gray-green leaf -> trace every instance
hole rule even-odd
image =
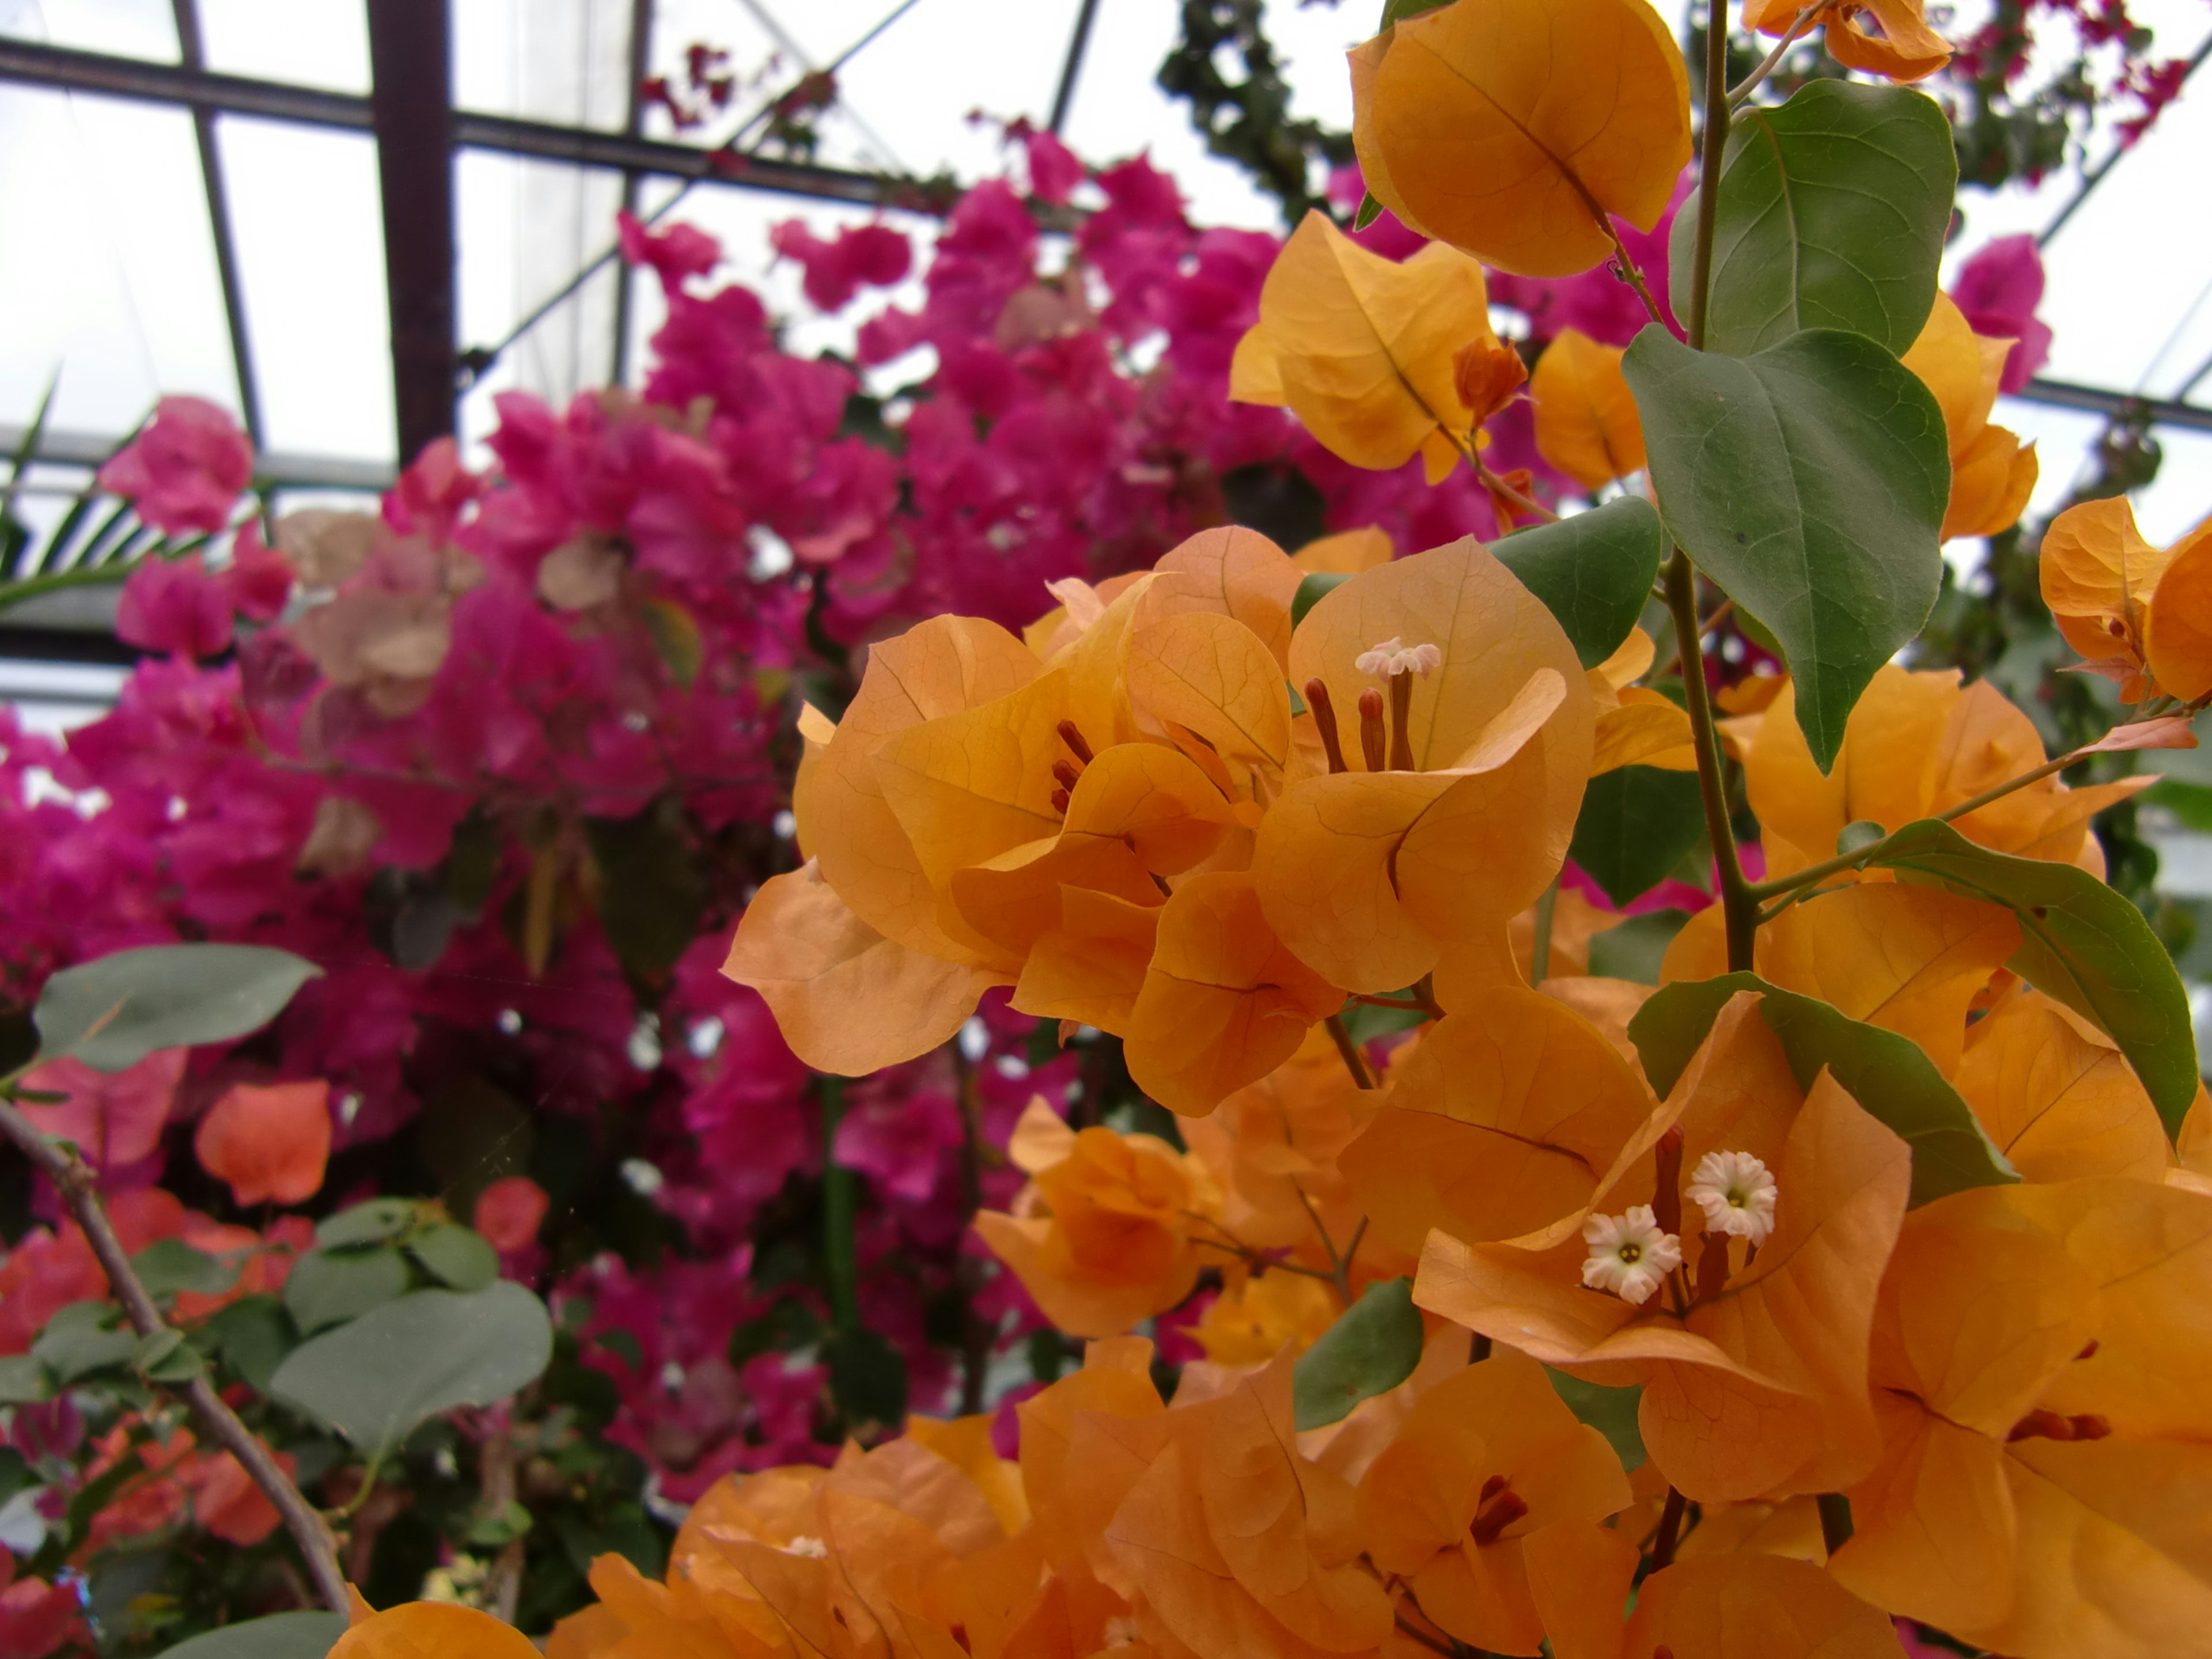
[[[1301,1431],[1340,1420],[1364,1400],[1385,1392],[1407,1380],[1420,1360],[1423,1338],[1422,1317],[1413,1304],[1411,1279],[1401,1278],[1370,1285],[1362,1297],[1295,1363],[1293,1382],[1295,1425]]]
[[[131,1258],[132,1267],[149,1293],[159,1298],[183,1291],[216,1295],[229,1289],[238,1277],[238,1267],[185,1243],[180,1238],[158,1240]]]
[[[552,1353],[552,1328],[541,1302],[519,1285],[501,1280],[471,1295],[437,1290],[414,1292],[300,1346],[271,1379],[270,1394],[337,1430],[366,1460],[380,1461],[428,1419],[459,1407],[490,1405],[526,1386],[542,1374]]]
[[[1910,88],[1820,79],[1802,88],[1781,106],[1742,112],[1730,129],[1715,221],[1705,340],[1708,349],[1739,355],[1759,351],[1803,329],[1835,328],[1862,333],[1900,356],[1916,340],[1931,310],[1958,174],[1950,125],[1935,100]],[[1669,270],[1674,312],[1688,317],[1695,216],[1686,211],[1676,221]]]
[[[422,1229],[407,1239],[406,1249],[431,1275],[453,1290],[478,1291],[499,1277],[499,1255],[488,1241],[471,1229],[449,1223],[437,1223]]]
[[[2172,1135],[2176,1134],[2197,1089],[2198,1067],[2188,998],[2171,957],[2137,907],[2103,882],[2075,866],[1996,853],[1970,842],[1948,824],[1931,818],[1905,826],[1870,862],[1912,879],[2010,908],[2018,920],[2023,943],[2007,965],[2031,984],[2103,1027],[2126,1055]]]
[[[290,1612],[228,1626],[198,1636],[164,1651],[158,1659],[324,1659],[346,1630],[346,1619],[336,1613],[319,1612]]]
[[[1662,1096],[1671,1091],[1728,1000],[1740,990],[1759,994],[1760,1013],[1780,1042],[1799,1087],[1809,1090],[1824,1066],[1863,1109],[1907,1142],[1913,1157],[1910,1203],[1915,1206],[1968,1188],[2013,1182],[2020,1178],[1972,1115],[1971,1109],[1919,1047],[1903,1036],[1849,1018],[1826,1002],[1781,989],[1752,973],[1737,972],[1700,981],[1680,981],[1663,987],[1644,1003],[1628,1027],[1649,1079]]]
[[[134,1333],[120,1326],[121,1310],[111,1304],[82,1300],[65,1306],[53,1314],[33,1342],[31,1354],[64,1386],[97,1370],[129,1362],[137,1343]]]
[[[411,1279],[404,1258],[391,1247],[315,1250],[298,1260],[283,1290],[285,1306],[302,1334],[308,1334],[356,1318],[406,1293]]]
[[[72,1055],[96,1071],[112,1073],[127,1069],[157,1049],[228,1040],[253,1030],[276,1016],[306,981],[322,970],[290,952],[263,947],[222,944],[189,944],[127,949],[53,974],[46,982],[33,1012],[43,1060]]]
[[[1629,764],[1601,774],[1589,781],[1573,832],[1570,852],[1576,864],[1595,880],[1616,906],[1626,905],[1662,880],[1706,836],[1699,782],[1696,774]]]
[[[1814,329],[1749,357],[1694,351],[1655,325],[1641,331],[1622,365],[1641,414],[1650,469],[1666,527],[1698,567],[1778,640],[1796,684],[1796,716],[1817,765],[1832,767],[1851,708],[1876,671],[1917,632],[1935,601],[1942,571],[1938,537],[1951,484],[1948,441],[1942,413],[1928,388],[1881,346],[1857,334]]]
[[[410,1200],[396,1198],[380,1198],[365,1201],[325,1218],[316,1227],[317,1243],[325,1249],[386,1242],[397,1239],[415,1224],[421,1208]]]
[[[1589,511],[1514,532],[1489,549],[1549,610],[1572,641],[1583,667],[1595,668],[1618,651],[1643,612],[1668,544],[1656,510],[1640,496],[1623,496]]]

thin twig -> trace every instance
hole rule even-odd
[[[1370,1074],[1340,1014],[1331,1014],[1324,1023],[1357,1086],[1362,1090],[1373,1090],[1377,1085]]]
[[[1728,93],[1727,101],[1732,110],[1741,106],[1780,64],[1790,48],[1808,33],[1813,19],[1829,0],[1815,0],[1798,13],[1787,32],[1765,59],[1748,74],[1745,79]]]
[[[1644,305],[1651,321],[1665,326],[1666,319],[1651,292],[1639,267],[1626,249],[1609,215],[1601,214],[1600,222],[1614,249],[1614,267],[1632,288]]]
[[[318,1592],[331,1610],[343,1615],[350,1613],[350,1601],[332,1538],[319,1515],[259,1439],[225,1402],[203,1372],[181,1387],[185,1398],[207,1430],[232,1454],[277,1511],[298,1547]],[[82,1231],[134,1330],[143,1339],[171,1329],[138,1277],[100,1204],[94,1176],[73,1148],[49,1139],[11,1103],[0,1100],[0,1129],[53,1184]]]
[[[1316,1230],[1331,1266],[1332,1278],[1344,1308],[1349,1309],[1352,1303],[1349,1279],[1349,1253],[1340,1254],[1314,1204],[1301,1185],[1292,1181],[1293,1189]]]
[[[1665,568],[1668,597],[1679,641],[1686,710],[1692,731],[1702,803],[1719,877],[1725,919],[1730,971],[1748,970],[1753,965],[1753,944],[1758,923],[1758,897],[1742,873],[1726,801],[1717,741],[1705,675],[1700,623],[1697,616],[1693,571],[1686,553],[1677,546]]]
[[[1682,1522],[1686,1510],[1686,1499],[1680,1491],[1670,1485],[1652,1550],[1652,1571],[1662,1571],[1672,1564],[1680,1539]]]

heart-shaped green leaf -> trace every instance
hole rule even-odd
[[[1680,981],[1663,987],[1645,1002],[1628,1030],[1653,1086],[1662,1096],[1671,1091],[1728,1000],[1740,990],[1759,994],[1761,1015],[1780,1041],[1800,1089],[1809,1089],[1825,1066],[1864,1110],[1909,1143],[1913,1158],[1910,1203],[1915,1206],[1968,1188],[2016,1182],[2019,1178],[1974,1118],[1967,1104],[1919,1048],[1905,1036],[1849,1018],[1826,1002],[1781,989],[1751,973],[1737,972],[1700,981]]]
[[[1912,345],[1930,313],[1956,184],[1957,165],[1950,125],[1935,100],[1910,88],[1821,79],[1810,82],[1778,107],[1750,109],[1738,116],[1730,131],[1715,216],[1705,340],[1708,349],[1739,355],[1759,351],[1806,329],[1836,328],[1863,334],[1899,356]],[[1689,316],[1695,214],[1678,215],[1670,256],[1671,296],[1677,316]]]
[[[346,1620],[339,1614],[318,1612],[292,1612],[228,1625],[166,1650],[158,1659],[323,1659],[346,1630]]]
[[[289,1355],[270,1381],[270,1394],[335,1428],[367,1459],[380,1462],[427,1419],[460,1406],[486,1406],[514,1394],[541,1375],[551,1356],[552,1328],[542,1302],[522,1286],[504,1279],[471,1295],[429,1290],[410,1294],[301,1345]]]
[[[2113,889],[2078,866],[1997,853],[1970,842],[1948,824],[1932,818],[1904,826],[1870,862],[1900,875],[2010,908],[2019,921],[2022,944],[2007,966],[2030,983],[2103,1027],[2129,1059],[2171,1135],[2177,1133],[2198,1087],[2198,1067],[2187,994],[2169,955],[2137,907]]]
[[[1570,638],[1584,668],[1595,668],[1618,650],[1642,615],[1668,543],[1658,514],[1641,496],[1623,496],[1589,511],[1517,532],[1492,544],[1489,550],[1547,607]]]
[[[1706,834],[1698,778],[1695,774],[1630,764],[1614,769],[1589,780],[1576,823],[1570,852],[1576,864],[1597,882],[1616,907],[1627,904],[1657,884],[1698,845]]]
[[[1622,365],[1640,411],[1660,512],[1669,532],[1700,569],[1778,640],[1796,685],[1796,716],[1817,765],[1832,767],[1851,708],[1876,671],[1916,634],[1933,605],[1941,578],[1939,534],[1951,483],[1948,442],[1942,413],[1928,388],[1885,349],[1860,334],[1811,330],[1749,357],[1694,351],[1655,325],[1639,332]]]

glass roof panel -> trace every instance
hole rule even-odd
[[[0,34],[15,35],[57,46],[122,56],[174,62],[179,53],[171,0],[0,0]]]
[[[455,103],[459,108],[612,131],[623,130],[628,119],[629,37],[634,0],[451,0]]]
[[[358,94],[367,94],[372,83],[364,0],[197,0],[208,67],[218,71]]]
[[[50,422],[58,428],[118,434],[133,428],[162,392],[198,392],[235,410],[238,399],[191,118],[183,112],[82,94],[0,86],[0,155],[40,158],[39,166],[0,166],[0,222],[11,228],[9,252],[0,265],[0,422],[27,422],[50,378],[60,375]]]
[[[228,180],[254,358],[270,449],[352,459],[390,461],[395,444],[382,235],[375,143],[368,135],[224,117],[218,130]]]

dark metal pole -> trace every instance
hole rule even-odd
[[[642,137],[644,106],[642,87],[651,65],[652,27],[657,0],[633,0],[629,56],[626,133],[633,139]],[[629,367],[634,270],[628,260],[617,260],[611,383],[618,386],[625,382]],[[638,207],[642,175],[634,169],[623,172],[623,210],[635,216]]]
[[[243,424],[257,451],[267,447],[225,178],[212,108],[196,106],[191,111],[210,219],[211,235],[226,315]],[[190,71],[205,69],[205,56],[196,0],[172,0],[181,64]]]
[[[432,441],[454,432],[456,390],[453,151],[449,27],[446,0],[369,0],[368,10],[373,80],[370,104],[378,143],[398,456],[404,466]]]
[[[1097,9],[1097,0],[1082,0],[1057,88],[1048,125],[1054,134],[1061,133],[1067,118]]]

